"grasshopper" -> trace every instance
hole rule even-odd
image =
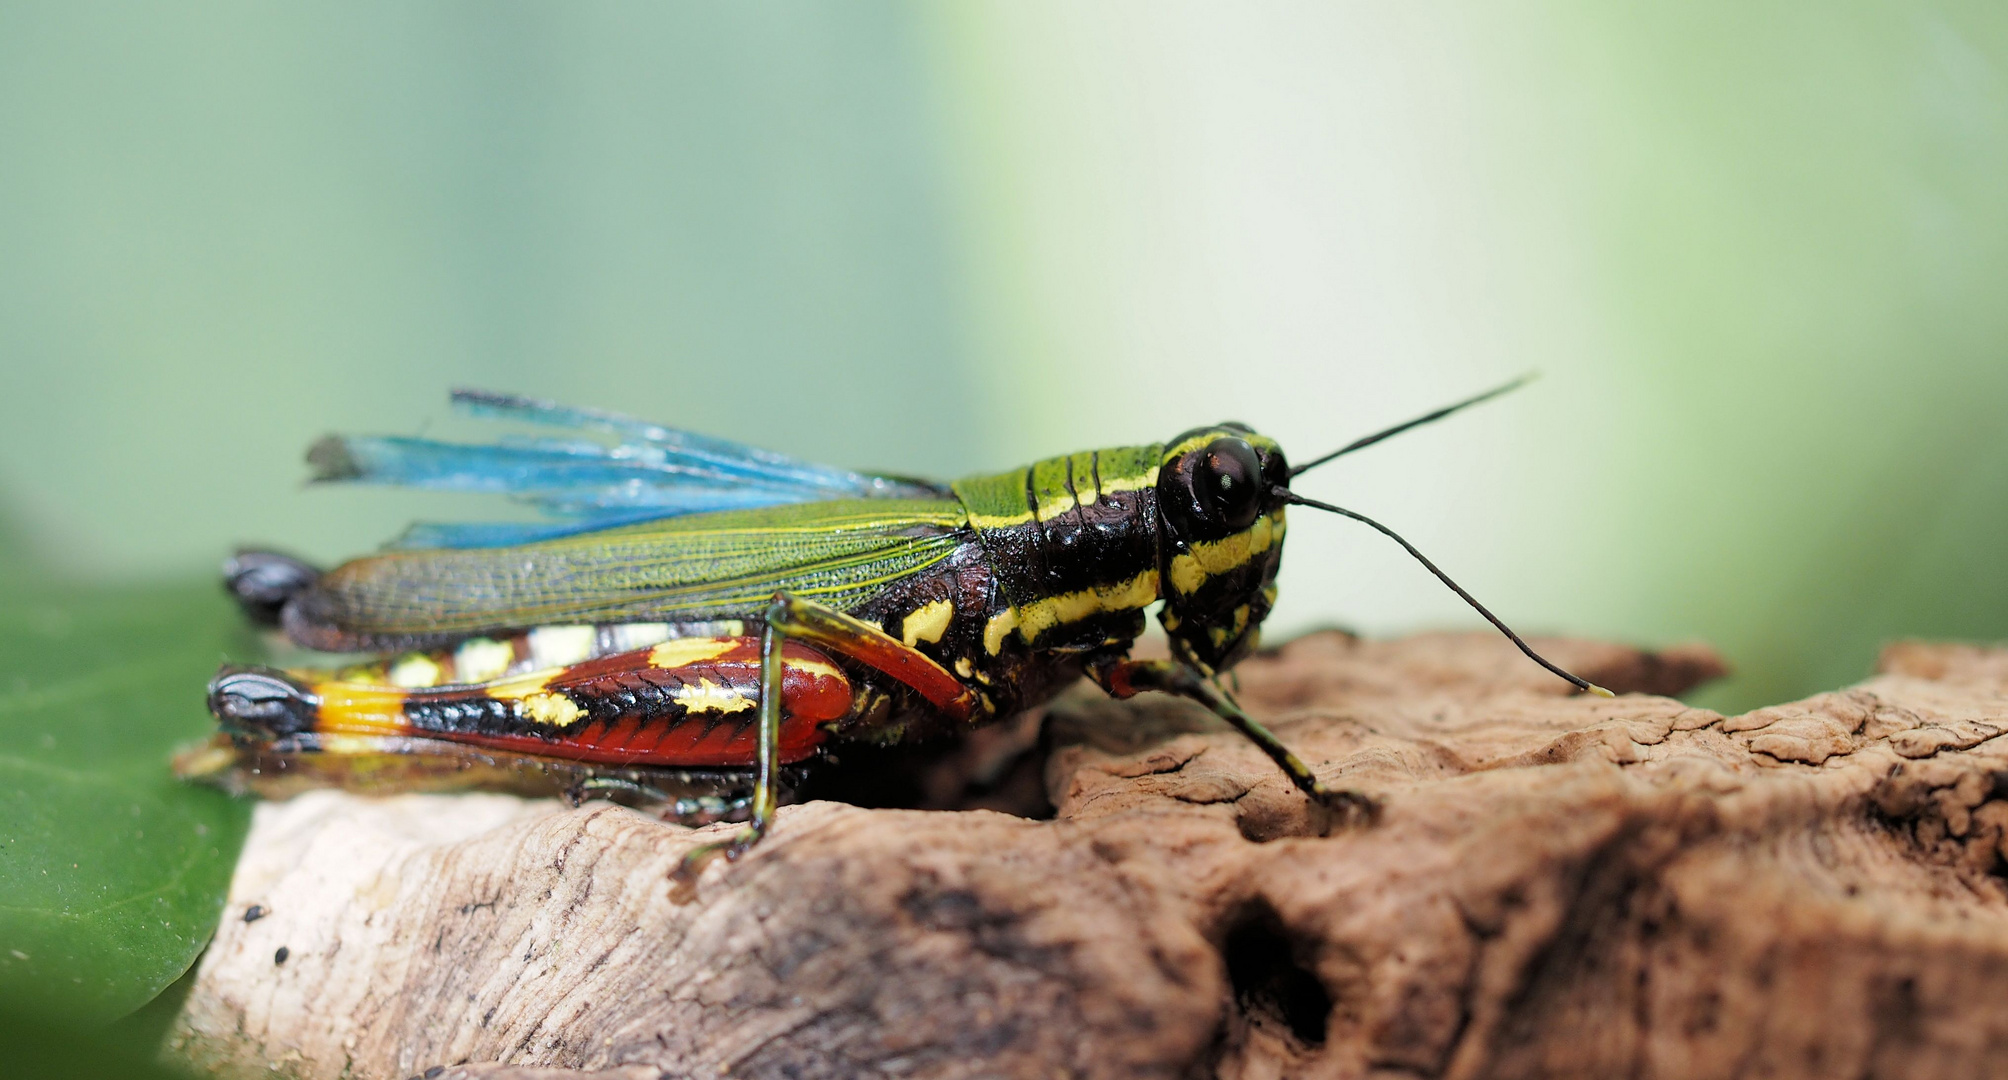
[[[179,762],[183,775],[271,795],[326,782],[367,790],[486,785],[635,800],[687,824],[736,818],[743,827],[688,854],[677,875],[690,882],[714,856],[736,859],[759,841],[808,763],[842,740],[897,742],[950,733],[1034,708],[1083,675],[1117,699],[1156,690],[1195,700],[1258,745],[1306,796],[1352,819],[1371,819],[1377,806],[1365,793],[1332,787],[1235,702],[1218,677],[1252,651],[1273,602],[1290,505],[1351,517],[1392,538],[1543,666],[1583,691],[1606,692],[1548,662],[1398,534],[1364,515],[1294,493],[1290,483],[1308,469],[1508,391],[1518,381],[1368,436],[1293,469],[1276,442],[1237,422],[1192,429],[1165,443],[1084,451],[946,484],[840,470],[625,417],[498,394],[459,390],[455,403],[478,414],[568,429],[575,434],[471,446],[402,437],[328,437],[308,453],[317,479],[510,493],[562,518],[533,524],[416,525],[385,551],[323,571],[279,553],[242,551],[226,565],[226,584],[251,619],[307,649],[376,657],[333,669],[224,666],[208,687],[219,734]],[[1171,659],[1132,658],[1149,606],[1158,602]]]

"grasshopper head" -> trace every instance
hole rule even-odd
[[[1260,624],[1273,606],[1285,524],[1283,493],[1287,491],[1290,470],[1276,442],[1232,422],[1187,432],[1171,442],[1164,451],[1155,492],[1165,531],[1160,556],[1164,607],[1159,614],[1175,655],[1208,675],[1232,666],[1256,646]]]

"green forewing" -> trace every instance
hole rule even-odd
[[[863,603],[890,582],[938,563],[969,537],[963,508],[954,500],[875,499],[829,501],[669,519],[516,547],[385,554],[352,562],[328,574],[320,586],[336,621],[350,631],[391,634],[456,633],[545,624],[732,618],[753,614],[779,589],[848,609]]]

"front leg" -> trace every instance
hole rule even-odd
[[[1087,674],[1113,698],[1126,699],[1142,691],[1153,690],[1177,695],[1202,704],[1257,745],[1287,774],[1293,783],[1317,804],[1343,814],[1349,820],[1370,822],[1378,816],[1380,804],[1362,792],[1330,788],[1317,778],[1300,758],[1224,693],[1211,685],[1189,666],[1170,660],[1137,660],[1119,657],[1093,663]]]

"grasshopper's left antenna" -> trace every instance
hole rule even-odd
[[[1510,382],[1472,397],[1359,439],[1345,446],[1292,469],[1290,476],[1294,477],[1346,454],[1362,449],[1409,430],[1444,418],[1456,412],[1519,388],[1538,376],[1531,372]]]
[[[1501,620],[1405,539],[1386,526],[1360,513],[1298,495],[1281,486],[1272,489],[1274,495],[1286,502],[1331,512],[1363,523],[1394,540],[1441,581],[1508,638],[1528,657],[1544,668],[1585,692],[1608,698],[1615,696],[1611,691],[1591,683],[1565,670],[1539,654]]]

